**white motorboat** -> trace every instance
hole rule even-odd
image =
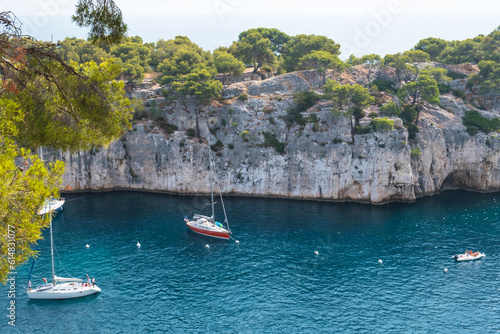
[[[62,211],[63,209],[63,204],[65,203],[65,199],[63,198],[56,199],[54,198],[49,198],[51,199],[47,199],[40,209],[37,212],[38,215],[44,215],[50,212],[55,212]]]
[[[466,261],[477,260],[486,257],[485,254],[477,251],[478,252],[471,252],[467,251],[463,254],[457,254],[453,256],[454,259],[459,262]]]
[[[26,291],[29,298],[32,299],[59,300],[77,298],[99,293],[101,290],[95,283],[90,281],[90,279],[87,274],[87,283],[81,282],[84,280],[77,278],[71,278],[57,277],[55,273],[54,260],[54,251],[52,229],[52,212],[50,202],[48,204],[48,212],[50,216],[50,235],[52,274],[52,283],[46,284],[39,286],[34,289],[31,289],[31,281],[28,279],[28,287]],[[45,283],[47,282],[44,278]]]

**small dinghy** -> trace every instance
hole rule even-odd
[[[485,254],[478,251],[474,252],[470,251],[467,251],[463,254],[457,254],[453,256],[454,259],[459,262],[464,261],[468,261],[480,259],[486,256],[485,255]]]

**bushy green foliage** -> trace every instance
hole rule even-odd
[[[242,93],[238,96],[238,100],[239,100],[243,102],[248,100],[248,95],[246,93]]]
[[[303,92],[299,92],[295,94],[294,95],[294,109],[299,110],[297,111],[301,112],[305,111],[314,105],[317,101],[321,99],[321,98],[322,97],[313,91],[305,91]]]
[[[143,104],[142,100],[134,99],[132,100],[131,101],[131,106],[134,110],[133,118],[136,120],[140,120],[144,118],[147,118],[149,115],[145,108],[144,103]]]
[[[386,80],[378,79],[376,79],[372,81],[372,86],[378,86],[376,87],[380,90],[378,91],[384,91],[388,93],[395,94],[396,94],[397,90],[397,89],[393,87],[393,82]]]
[[[460,99],[466,100],[466,95],[464,91],[459,89],[455,89],[451,90],[452,94],[457,97],[462,98]]]
[[[422,153],[420,147],[415,147],[411,149],[411,153],[410,153],[412,157],[417,157],[421,155]]]
[[[344,66],[343,62],[338,58],[338,56],[327,51],[312,51],[312,52],[303,56],[299,61],[299,68],[304,69],[316,69],[318,73],[322,74],[323,84],[327,83],[326,82],[326,74],[329,69],[337,70],[341,70]]]
[[[417,133],[419,133],[419,128],[413,123],[407,123],[406,125],[408,132],[408,138],[411,140],[417,139],[416,138]]]
[[[226,51],[214,51],[214,63],[216,68],[219,73],[223,74],[223,84],[225,84],[225,79],[228,74],[238,77],[242,75],[242,74],[245,69],[245,67],[242,62],[233,56],[233,55]]]
[[[454,80],[457,79],[463,79],[468,77],[468,75],[463,73],[452,71],[448,71],[448,77],[449,77]]]
[[[275,135],[269,132],[263,132],[264,140],[264,147],[273,147],[276,151],[277,152],[281,154],[285,152],[285,143],[281,143],[276,137]]]
[[[156,122],[159,126],[161,128],[166,132],[169,134],[173,134],[174,132],[178,130],[178,128],[176,125],[168,123],[168,121],[164,118],[160,118],[155,120]]]
[[[471,135],[475,134],[479,131],[486,133],[497,131],[500,127],[500,118],[489,119],[480,115],[476,110],[470,110],[465,112],[463,119],[463,123]]]
[[[359,135],[366,134],[370,133],[372,129],[370,128],[372,127],[365,127],[358,125],[357,124],[354,128],[354,133]]]
[[[294,71],[300,68],[299,64],[301,58],[315,51],[325,51],[333,55],[340,55],[340,45],[336,43],[332,40],[324,36],[310,35],[301,34],[291,37],[288,42],[284,45],[282,54],[283,60],[283,68],[288,72]]]
[[[417,116],[417,111],[414,105],[407,104],[403,106],[402,111],[400,115],[400,117],[404,122],[405,124],[414,122]]]
[[[375,131],[380,132],[386,132],[390,131],[394,129],[394,120],[388,119],[388,117],[385,117],[381,118],[375,118],[373,119],[371,124]]]
[[[240,135],[245,142],[248,142],[250,138],[249,139],[250,133],[248,130],[245,130],[241,132]]]
[[[391,101],[389,101],[389,102],[381,107],[380,108],[380,114],[384,116],[400,116],[401,114],[401,110],[395,102]]]
[[[230,46],[229,51],[231,53],[245,64],[254,67],[254,74],[264,65],[271,65],[276,61],[276,56],[273,52],[273,45],[269,38],[265,37],[261,31],[255,29],[251,29],[248,31],[240,34],[239,39]]]
[[[287,115],[283,117],[286,123],[290,126],[296,123],[300,125],[306,125],[307,120],[303,118],[301,112],[305,111],[313,106],[321,97],[313,91],[307,91],[303,92],[299,92],[294,95],[294,102],[292,107],[287,110]]]
[[[266,72],[268,73],[271,73],[272,72],[272,68],[269,66],[263,66],[262,65],[261,70]]]
[[[214,144],[210,146],[211,150],[215,152],[217,152],[223,149],[224,145],[222,142],[223,141],[217,140],[218,141]]]
[[[440,94],[446,94],[450,92],[451,90],[450,86],[448,84],[442,83],[438,83],[438,89]]]

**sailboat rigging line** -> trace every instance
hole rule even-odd
[[[231,232],[228,221],[224,203],[223,201],[222,192],[218,176],[217,177],[217,173],[213,173],[215,174],[215,180],[217,185],[219,189],[219,193],[223,210],[225,219],[225,222],[229,232]],[[212,160],[213,166],[209,169],[215,168],[215,164]]]
[[[53,246],[55,250],[56,254],[56,256],[58,261],[60,266],[61,266],[65,273],[66,273],[67,277],[69,277],[73,278],[68,272],[64,266],[63,265],[58,255],[57,247],[56,247],[54,243]]]
[[[35,258],[32,259],[32,264],[30,272],[28,276],[28,279],[27,286],[29,285],[29,281],[31,280],[33,270],[35,261]]]
[[[68,202],[78,200],[89,197],[99,195],[97,194],[98,193],[89,195],[76,198],[67,200],[64,202]]]

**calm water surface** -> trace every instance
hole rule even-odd
[[[31,265],[24,265],[17,274],[16,327],[7,326],[7,288],[1,288],[4,319],[0,324],[0,333],[149,333],[159,332],[182,333],[404,333],[500,333],[500,219],[497,208],[500,194],[479,194],[463,192],[450,192],[410,204],[375,206],[347,203],[324,203],[267,199],[230,198],[225,201],[234,236],[240,243],[214,240],[193,234],[184,226],[183,217],[193,212],[208,213],[207,199],[203,197],[179,197],[160,194],[116,192],[111,193],[67,195],[65,209],[54,221],[57,273],[84,278],[86,273],[97,279],[102,294],[77,300],[57,301],[29,301],[23,291]],[[38,285],[43,277],[50,277],[50,245],[47,230],[39,244],[40,257],[35,264],[33,284]],[[450,256],[466,249],[482,250],[488,257],[477,262],[455,263]],[[139,250],[136,246],[137,240],[143,245]]]

